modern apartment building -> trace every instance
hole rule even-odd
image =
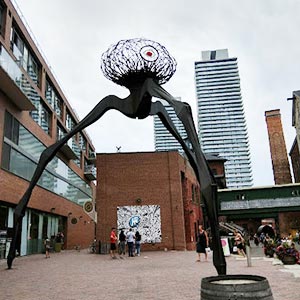
[[[250,156],[246,124],[241,93],[239,73],[238,70],[237,58],[229,58],[227,49],[212,51],[202,51],[202,61],[195,62],[195,75],[197,102],[198,130],[199,140],[204,153],[218,153],[220,157],[226,159],[225,166],[226,183],[228,188],[248,187],[252,185],[252,174]]]
[[[41,154],[44,149],[53,144],[73,128],[79,121],[70,104],[67,100],[28,29],[16,8],[10,0],[0,0],[0,192],[0,258],[5,258],[9,248],[13,223],[13,212],[24,193],[34,172]],[[59,232],[63,232],[65,237],[65,248],[72,248],[76,245],[88,246],[94,238],[95,230],[95,218],[84,212],[83,204],[89,203],[89,207],[94,203],[95,195],[95,186],[93,182],[96,178],[94,147],[87,133],[82,131],[68,141],[46,168],[37,185],[34,189],[23,219],[21,237],[17,247],[20,255],[25,255],[43,252],[43,246],[42,242],[45,236],[54,236]]]
[[[166,128],[161,121],[157,115],[155,115],[154,118],[154,128],[155,146],[155,150],[158,151],[163,151],[176,150],[182,153],[184,151],[179,143]],[[161,101],[168,113],[171,119],[177,130],[184,140],[187,136],[186,132],[182,123],[175,113],[174,109],[170,106],[168,102],[160,99],[159,101]],[[181,97],[177,97],[176,100],[181,101]]]

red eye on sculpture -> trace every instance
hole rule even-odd
[[[157,60],[158,56],[158,51],[152,46],[145,46],[141,48],[140,53],[143,59],[146,59],[144,60],[152,62],[156,60]]]

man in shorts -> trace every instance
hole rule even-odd
[[[117,238],[116,234],[116,230],[113,226],[110,236],[110,255],[112,259],[116,259],[117,258],[115,254],[116,248]]]

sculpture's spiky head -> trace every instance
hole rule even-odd
[[[105,77],[120,85],[125,86],[129,88],[136,85],[141,82],[144,82],[146,78],[151,78],[159,84],[164,84],[172,77],[176,70],[176,61],[169,53],[165,47],[154,41],[140,38],[136,38],[134,39],[122,40],[112,46],[102,55],[101,68]]]

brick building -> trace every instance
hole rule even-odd
[[[63,93],[45,60],[32,38],[14,6],[9,0],[0,0],[0,192],[0,258],[5,258],[9,248],[13,223],[13,215],[15,207],[23,195],[36,168],[40,155],[45,148],[53,144],[76,125],[79,120]],[[95,190],[93,171],[93,162],[91,156],[94,152],[94,146],[84,130],[73,137],[57,154],[47,167],[34,190],[23,218],[21,237],[17,246],[20,255],[25,255],[43,252],[43,239],[47,236],[54,236],[59,230],[65,234],[65,247],[71,248],[78,244],[87,247],[94,238],[95,226],[93,220],[83,209],[83,204],[87,202],[93,203]]]
[[[97,166],[98,174],[96,203],[98,216],[97,231],[97,239],[103,244],[108,244],[111,227],[130,229],[129,227],[139,230],[143,237],[142,241],[144,250],[174,249],[178,250],[193,249],[198,225],[204,223],[200,200],[200,188],[193,171],[187,160],[176,151],[164,152],[127,153],[105,154],[97,154]],[[215,170],[220,171],[225,169],[216,165]],[[224,164],[223,159],[218,162]]]
[[[292,167],[294,179],[295,184],[300,182],[300,159],[299,148],[297,138],[295,138],[295,139],[289,153],[291,160]]]

